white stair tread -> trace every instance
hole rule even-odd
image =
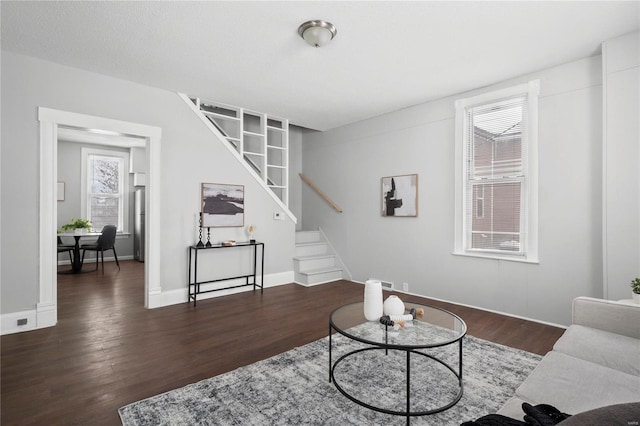
[[[313,260],[322,259],[333,258],[336,256],[333,254],[319,254],[315,255],[296,256],[292,259],[302,261],[309,260]]]
[[[327,243],[323,241],[311,241],[313,242],[309,242],[295,243],[296,247],[303,247],[312,246],[323,245],[327,245]]]
[[[338,272],[342,271],[342,267],[328,267],[324,268],[312,269],[303,271],[299,271],[300,274],[309,276],[310,275],[315,275],[334,272]]]

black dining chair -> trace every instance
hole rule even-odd
[[[91,244],[84,244],[80,247],[83,251],[82,256],[82,264],[84,261],[85,251],[96,251],[96,271],[98,268],[98,255],[99,253],[102,260],[102,271],[104,274],[104,251],[109,250],[113,250],[114,257],[119,270],[120,268],[115,248],[116,233],[117,227],[114,225],[105,225],[102,230],[101,234],[95,243]]]
[[[64,244],[60,236],[57,236],[57,252],[58,254],[68,252],[70,257],[70,260],[73,264],[73,251],[75,246],[74,245]]]

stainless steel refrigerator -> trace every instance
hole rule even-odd
[[[135,189],[134,198],[134,259],[144,263],[145,257],[145,192],[144,188]]]

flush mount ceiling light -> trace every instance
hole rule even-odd
[[[335,37],[337,33],[336,27],[331,23],[321,20],[312,20],[303,23],[299,26],[298,31],[299,35],[310,45],[314,47],[320,47],[325,45]]]

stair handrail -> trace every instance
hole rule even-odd
[[[342,209],[335,203],[321,190],[310,180],[304,174],[300,172],[299,175],[304,182],[306,183],[314,190],[329,204],[339,213],[342,213]]]

